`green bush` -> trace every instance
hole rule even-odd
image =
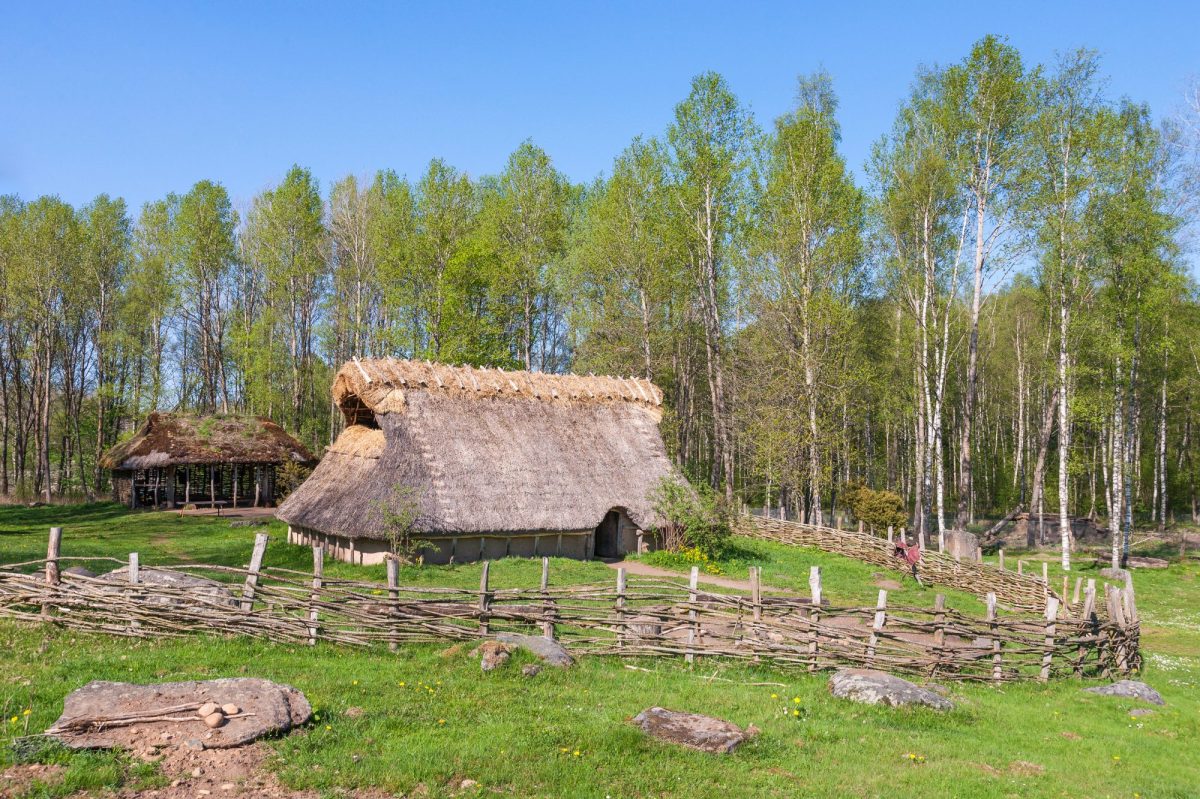
[[[895,528],[903,527],[908,522],[902,498],[896,492],[885,490],[875,490],[860,484],[854,484],[843,490],[843,501],[849,505],[856,519],[861,520],[873,530],[878,531],[886,530],[889,525]]]
[[[732,533],[732,521],[729,509],[723,498],[705,484],[693,486],[679,479],[663,478],[651,494],[654,509],[665,521],[659,530],[666,550],[671,551],[694,549],[711,559],[720,558]]]

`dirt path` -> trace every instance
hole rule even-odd
[[[621,560],[606,564],[612,569],[625,568],[627,574],[641,576],[666,578],[686,582],[688,576],[679,572],[653,566],[640,561]],[[698,577],[699,583],[736,590],[751,591],[750,581],[707,574],[701,570]],[[763,585],[760,590],[772,592],[788,593],[788,590]]]

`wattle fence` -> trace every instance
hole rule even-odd
[[[1104,604],[1098,608],[1096,588],[1090,584],[1079,613],[1066,617],[1056,596],[1049,596],[1041,613],[1009,613],[995,593],[987,594],[987,617],[980,618],[948,608],[939,594],[932,608],[890,605],[882,589],[874,606],[838,605],[823,595],[819,567],[811,568],[810,597],[762,592],[758,568],[751,569],[749,592],[718,592],[700,586],[695,568],[688,582],[630,577],[621,569],[610,584],[552,586],[549,560],[543,559],[540,585],[523,588],[493,588],[489,583],[489,563],[483,564],[479,589],[400,586],[396,561],[388,561],[387,582],[325,578],[323,549],[314,546],[312,573],[264,566],[268,537],[259,533],[247,568],[198,565],[145,568],[135,552],[127,559],[62,557],[59,551],[60,530],[52,532],[47,559],[0,567],[0,617],[116,636],[155,637],[201,634],[242,635],[294,645],[332,644],[396,649],[408,642],[474,641],[506,631],[558,638],[573,653],[628,657],[717,658],[809,672],[847,666],[877,668],[935,679],[993,681],[1124,675],[1140,667],[1138,616],[1131,587],[1104,586]],[[67,562],[113,570],[100,578],[63,571]]]
[[[1043,611],[1049,598],[1057,598],[1064,613],[1073,617],[1083,612],[1082,578],[1076,578],[1074,596],[1068,596],[1069,580],[1064,574],[1061,593],[1053,589],[1044,569],[1041,577],[973,561],[956,559],[950,555],[927,549],[922,552],[918,568],[922,581],[963,591],[982,598],[993,593],[1001,604],[1014,609],[1036,612]],[[867,533],[755,516],[739,517],[736,532],[741,535],[797,546],[810,547],[860,560],[884,568],[905,568],[904,564],[895,554],[895,545],[886,539]]]

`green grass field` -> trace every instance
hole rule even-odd
[[[1162,571],[1135,574],[1147,667],[1143,676],[1169,703],[1149,716],[1130,718],[1128,701],[1085,694],[1077,681],[1012,686],[952,685],[956,709],[948,713],[866,707],[830,698],[826,678],[700,660],[692,672],[676,660],[641,660],[634,671],[615,659],[586,658],[567,671],[545,670],[532,680],[521,675],[522,653],[503,669],[484,675],[465,649],[413,645],[399,651],[287,646],[234,638],[128,641],[0,621],[0,699],[6,738],[45,728],[58,716],[65,693],[93,679],[155,681],[253,675],[290,683],[307,693],[320,717],[306,730],[272,742],[273,766],[286,786],[334,795],[356,787],[420,796],[669,797],[809,796],[814,797],[1193,797],[1200,788],[1200,562],[1194,559]],[[244,565],[256,530],[229,528],[228,521],[126,512],[111,505],[0,509],[0,562],[43,558],[48,526],[64,526],[64,555],[124,555],[137,550],[144,565],[185,561]],[[874,599],[873,568],[832,556],[752,542],[738,542],[742,549],[721,567],[737,578],[756,560],[768,585],[805,590],[811,564],[823,565],[826,592],[836,605]],[[731,756],[715,756],[669,747],[645,738],[627,720],[651,704],[709,714],[760,727],[763,734]],[[158,785],[155,773],[112,754],[55,755],[66,767],[62,782],[34,788],[36,796]],[[478,565],[404,570],[403,581],[477,587]],[[495,585],[533,585],[541,568],[535,560],[494,562],[491,573]],[[557,582],[588,582],[613,578],[605,565],[555,560],[551,572]],[[283,527],[275,524],[267,565],[310,568],[309,550],[282,544]],[[330,563],[329,575],[360,576],[364,569]],[[905,602],[923,602],[934,594],[906,586]],[[952,593],[949,604],[966,609],[972,598]],[[467,777],[480,785],[464,792],[457,786]],[[0,767],[14,756],[4,747]]]

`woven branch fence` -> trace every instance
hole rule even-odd
[[[921,554],[918,571],[923,581],[963,591],[981,597],[993,593],[1001,604],[1014,609],[1035,612],[1043,610],[1049,598],[1057,598],[1065,615],[1077,617],[1082,613],[1082,579],[1077,577],[1073,597],[1068,592],[1068,578],[1064,575],[1061,593],[1051,587],[1044,563],[1042,577],[1008,569],[972,561],[961,561],[946,554],[926,549]],[[894,553],[894,543],[869,533],[805,524],[797,522],[752,516],[739,518],[736,532],[741,535],[798,546],[810,547],[860,560],[878,566],[892,569],[907,567]]]
[[[484,561],[479,589],[399,586],[397,561],[389,560],[386,583],[325,578],[323,548],[315,547],[312,573],[263,566],[268,537],[260,533],[247,568],[201,565],[143,568],[134,552],[127,562],[109,558],[62,558],[53,534],[47,559],[0,567],[0,616],[119,636],[142,637],[184,636],[198,633],[244,635],[283,643],[397,647],[407,642],[472,641],[504,631],[555,637],[575,653],[632,657],[721,658],[809,672],[846,666],[875,668],[933,678],[1000,682],[1068,676],[1118,676],[1140,668],[1138,616],[1132,590],[1104,585],[1107,618],[1096,612],[1096,587],[1088,586],[1085,612],[1078,619],[1062,618],[1058,598],[1051,597],[1041,614],[1010,614],[1001,610],[996,596],[988,595],[985,619],[948,608],[939,594],[932,609],[890,605],[881,589],[875,607],[836,606],[823,596],[819,567],[811,567],[809,596],[762,593],[759,568],[751,568],[749,593],[719,592],[700,587],[696,568],[686,584],[662,579],[630,579],[622,568],[613,583],[552,587],[548,559],[543,559],[539,586],[499,589],[489,586],[489,564]],[[118,575],[99,578],[61,572],[67,560],[95,567],[124,567]],[[207,577],[221,585],[204,587],[171,585],[182,575]]]

